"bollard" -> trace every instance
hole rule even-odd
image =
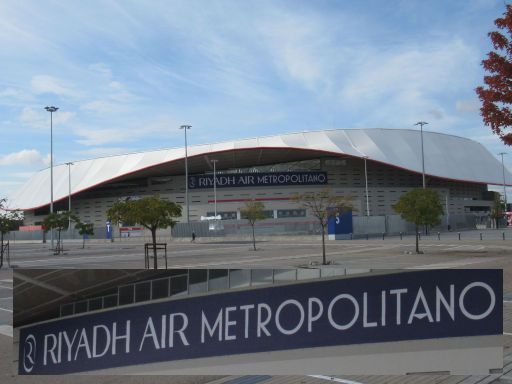
[[[382,240],[386,239],[385,238],[385,233],[382,233]]]
[[[482,233],[480,233],[480,240],[482,240]]]
[[[421,240],[421,234],[422,233],[418,232],[418,240],[422,241]]]
[[[350,234],[350,240],[354,239],[353,238],[353,234],[351,232]]]
[[[366,234],[366,240],[369,240],[369,236],[370,235]]]
[[[502,239],[505,240],[505,232],[502,232]]]
[[[400,234],[400,240],[402,240],[403,233],[401,231]]]
[[[437,233],[438,240],[440,240],[440,232]]]

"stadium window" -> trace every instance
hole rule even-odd
[[[237,218],[237,212],[235,211],[229,211],[225,212],[216,212],[218,213],[216,214],[221,216],[221,220],[236,220]],[[214,216],[214,212],[207,212],[207,216]]]
[[[306,210],[304,209],[289,209],[287,210],[277,210],[277,217],[280,218],[287,218],[302,217],[306,217]]]

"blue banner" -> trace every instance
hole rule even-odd
[[[19,355],[19,374],[59,374],[102,369],[129,365],[205,357],[314,347],[482,335],[501,335],[503,331],[502,270],[481,269],[477,270],[444,270],[418,271],[302,283],[201,296],[133,306],[77,316],[25,327],[20,330]]]
[[[320,185],[327,184],[327,172],[271,172],[269,173],[246,173],[216,174],[216,188],[267,186]],[[189,189],[213,188],[214,184],[213,175],[194,175],[188,177],[189,183]]]

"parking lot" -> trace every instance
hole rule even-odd
[[[480,376],[416,375],[399,377],[371,376],[348,377],[323,375],[312,377],[282,377],[260,376],[220,377],[175,377],[172,382],[231,384],[268,383],[304,383],[341,382],[346,384],[369,383],[440,383],[451,384],[462,383],[483,384],[497,381],[506,382],[512,381],[512,273],[512,231],[508,230],[503,241],[503,231],[484,231],[480,241],[480,231],[465,232],[461,234],[462,239],[458,241],[458,233],[442,234],[438,240],[437,234],[422,238],[420,245],[423,254],[414,254],[414,237],[389,237],[327,242],[327,260],[347,268],[393,269],[404,268],[416,269],[439,268],[504,268],[504,319],[505,367],[503,374]],[[321,262],[321,243],[319,237],[289,237],[285,238],[261,238],[257,245],[258,251],[252,250],[252,243],[247,239],[199,239],[195,244],[188,241],[168,241],[168,265],[175,268],[204,267],[216,268],[273,267],[297,267]],[[65,253],[56,257],[48,248],[48,244],[34,243],[15,243],[11,249],[11,264],[21,268],[142,268],[144,264],[143,239],[130,239],[119,242],[109,243],[100,241],[88,243],[82,250],[80,242],[65,243]],[[10,356],[12,345],[9,337],[12,306],[12,275],[10,269],[1,269],[0,274],[0,355],[2,359],[2,382],[12,382],[21,378],[11,376]],[[113,377],[105,378],[95,377],[95,382],[109,382],[138,383],[147,382],[141,377],[117,378]],[[48,378],[48,382],[90,382],[90,377]],[[37,378],[24,377],[23,382],[42,382]],[[166,377],[155,377],[153,382],[167,381]],[[164,267],[163,258],[159,258],[159,266]]]

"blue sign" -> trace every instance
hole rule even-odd
[[[287,186],[318,185],[327,184],[327,172],[273,172],[269,173],[248,173],[216,174],[216,188],[239,187],[272,186]],[[189,189],[214,188],[214,180],[213,175],[195,175],[189,177]]]
[[[502,270],[481,269],[477,270],[440,270],[404,272],[382,275],[320,281],[179,299],[115,309],[60,319],[21,328],[19,346],[19,374],[62,374],[140,364],[206,357],[305,348],[439,338],[490,335],[501,335],[503,331]]]
[[[342,212],[341,214],[337,213],[336,215],[330,217],[328,221],[328,235],[334,235],[335,239],[337,235],[347,235],[353,233],[353,226],[352,211],[348,211],[346,212]]]
[[[106,239],[112,239],[112,225],[110,221],[107,221],[106,224]]]

